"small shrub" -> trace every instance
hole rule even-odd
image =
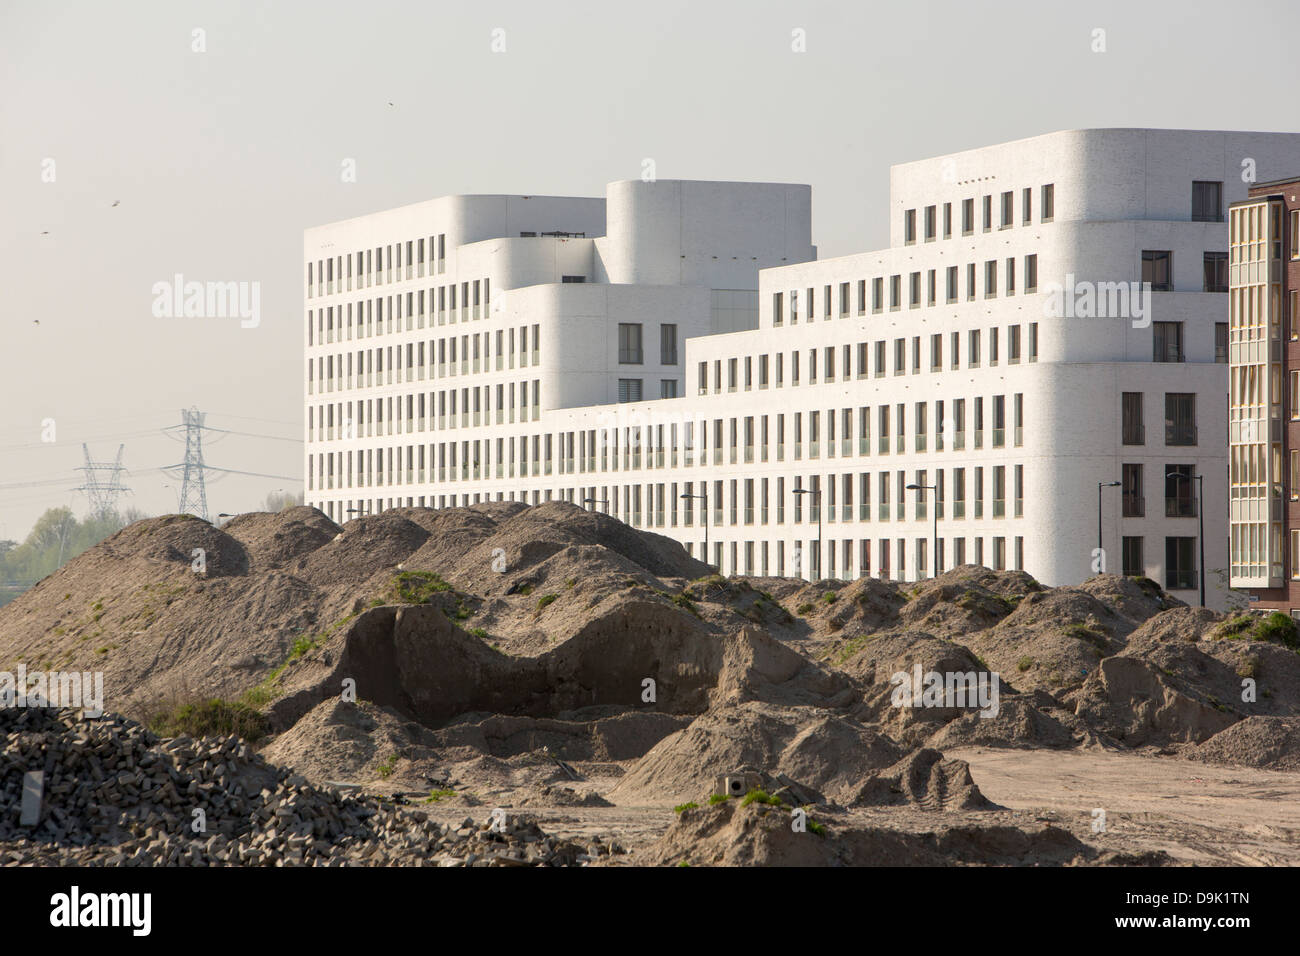
[[[146,722],[149,728],[162,737],[174,737],[184,735],[192,737],[236,735],[254,743],[270,732],[269,722],[265,716],[243,702],[230,702],[215,697],[203,701],[184,703],[167,712],[155,715]]]
[[[393,580],[391,592],[397,603],[412,604],[421,604],[430,603],[436,593],[451,590],[451,585],[446,582],[436,573],[424,571],[401,571]]]
[[[1274,611],[1256,625],[1253,632],[1253,638],[1258,641],[1268,641],[1280,643],[1290,648],[1300,648],[1300,637],[1298,637],[1296,621],[1287,614],[1280,611]]]
[[[467,633],[481,640],[487,640],[489,635],[485,628],[471,628]]]
[[[742,800],[742,807],[755,803],[774,806],[782,806],[783,804],[779,797],[771,795],[760,789],[753,789],[748,792]]]
[[[537,601],[537,610],[540,611],[544,609],[557,599],[558,595],[553,593],[545,594]]]
[[[394,753],[384,762],[375,766],[380,777],[386,779],[392,775],[396,768],[397,754]]]
[[[694,802],[688,802],[674,807],[674,813],[679,815],[685,811],[698,808],[698,804]]]
[[[827,604],[834,603],[838,598],[837,592],[833,591],[828,591],[824,593],[822,600]]]
[[[814,607],[812,603],[802,603],[797,608],[797,613],[802,616],[810,613],[813,611]]]
[[[823,838],[827,836],[828,832],[824,825],[808,817],[807,822],[807,826],[809,831]]]
[[[712,806],[725,802],[728,798],[728,796],[724,794],[719,794],[715,793],[710,796],[708,802]]]
[[[451,789],[436,789],[430,791],[429,797],[425,799],[424,803],[438,803],[441,799],[455,795],[455,791]]]
[[[1034,662],[1032,657],[1028,656],[1022,656],[1017,663],[1017,667],[1018,671],[1023,673],[1032,667]]]

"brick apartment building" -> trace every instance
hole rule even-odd
[[[1229,410],[1230,474],[1230,585],[1248,590],[1255,607],[1280,609],[1300,618],[1300,176],[1252,185],[1247,198],[1230,206],[1229,285],[1230,383]]]

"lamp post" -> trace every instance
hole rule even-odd
[[[932,508],[933,526],[931,547],[933,567],[932,577],[936,577],[938,573],[937,537],[938,493],[938,485],[928,485],[916,483],[906,485],[907,490],[932,490],[935,494],[934,508]]]
[[[1205,579],[1203,492],[1203,474],[1189,475],[1178,472],[1166,472],[1166,479],[1175,478],[1186,480],[1193,480],[1197,482],[1198,541],[1199,585],[1199,592],[1200,606],[1205,608]]]
[[[704,546],[704,563],[709,566],[708,541],[708,497],[707,493],[701,494],[681,493],[679,498],[686,499],[699,499],[703,502],[702,513],[705,537]]]
[[[809,494],[813,496],[813,507],[817,509],[818,531],[816,552],[817,580],[820,580],[821,562],[822,534],[821,489],[806,489],[798,488],[793,490],[793,494],[798,495]]]
[[[1118,481],[1113,481],[1109,482],[1098,482],[1098,509],[1097,513],[1098,519],[1098,534],[1097,555],[1100,560],[1104,552],[1103,543],[1102,516],[1102,489],[1106,487],[1118,487],[1122,483]]]
[[[609,505],[609,499],[605,498],[597,499],[593,497],[588,497],[583,499],[583,504],[602,504],[607,509]],[[608,510],[605,511],[606,514],[608,514]]]
[[[363,508],[350,508],[345,510],[347,514],[358,514],[364,516],[368,515],[370,512]]]

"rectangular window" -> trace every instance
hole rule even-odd
[[[1170,590],[1193,590],[1196,586],[1197,576],[1195,564],[1196,537],[1166,537],[1166,572],[1165,589]]]
[[[1122,397],[1122,445],[1144,445],[1143,407],[1143,393],[1133,392],[1123,392]]]
[[[987,232],[991,231],[993,218],[993,198],[991,194],[985,195],[982,199],[982,231]]]
[[[1036,292],[1038,275],[1037,270],[1037,255],[1033,254],[1025,257],[1025,293],[1032,293]]]
[[[618,399],[619,403],[634,402],[642,401],[642,379],[618,379]]]
[[[872,311],[879,314],[883,309],[883,277],[877,277],[872,280]]]
[[[1184,361],[1183,342],[1183,322],[1178,322],[1157,321],[1152,323],[1153,333],[1153,361],[1164,363]]]
[[[924,218],[924,237],[926,241],[932,241],[936,238],[937,230],[937,207],[933,205],[925,207]]]
[[[946,272],[946,299],[947,303],[955,303],[958,298],[958,286],[959,278],[957,266],[949,266]]]
[[[947,239],[951,238],[952,232],[952,202],[944,203],[943,210],[943,238]]]
[[[913,244],[916,240],[916,209],[905,210],[904,231],[904,238],[905,244]]]
[[[661,365],[677,365],[677,324],[661,324]]]
[[[1224,252],[1205,252],[1203,260],[1203,292],[1228,292],[1228,254]]]
[[[1054,184],[1047,184],[1042,186],[1042,193],[1040,222],[1048,222],[1054,220]]]
[[[1145,577],[1145,568],[1143,552],[1143,546],[1144,538],[1140,536],[1123,536],[1122,541],[1122,574],[1128,577]]]
[[[1165,416],[1166,446],[1193,446],[1197,444],[1197,437],[1195,393],[1166,393],[1165,400],[1166,412]]]
[[[1187,464],[1166,465],[1165,472],[1165,495],[1166,501],[1165,516],[1171,518],[1196,517],[1196,506],[1194,472],[1194,466]]]
[[[1121,513],[1123,517],[1143,517],[1145,513],[1143,486],[1143,466],[1139,463],[1123,463],[1122,468],[1121,494],[1122,502],[1122,509]]]
[[[1014,205],[1014,195],[1013,191],[1006,191],[1001,194],[1001,219],[1000,224],[1001,228],[1008,228],[1013,225]]]
[[[989,298],[996,297],[997,293],[997,260],[987,260],[985,264],[984,298]]]
[[[1142,250],[1142,270],[1141,279],[1143,283],[1150,283],[1151,291],[1173,291],[1172,276],[1172,252],[1167,250]]]
[[[642,335],[642,325],[638,323],[620,323],[618,327],[619,341],[619,356],[618,360],[620,364],[643,364]]]
[[[1032,189],[1027,187],[1022,190],[1022,221],[1025,225],[1032,223]]]
[[[1204,222],[1223,222],[1221,198],[1223,182],[1211,181],[1194,181],[1192,195],[1192,220]]]
[[[1224,322],[1215,322],[1215,356],[1214,361],[1218,364],[1228,364],[1228,323]]]
[[[974,198],[963,200],[962,207],[962,235],[964,236],[973,234],[974,228]]]

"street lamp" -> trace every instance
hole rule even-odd
[[[1189,475],[1179,472],[1166,472],[1166,479],[1175,478],[1186,480],[1193,480],[1197,482],[1197,505],[1199,530],[1198,535],[1199,563],[1199,590],[1200,606],[1205,608],[1205,574],[1204,541],[1203,481],[1203,474]]]
[[[350,514],[359,514],[366,517],[370,512],[363,508],[348,508],[345,513]]]
[[[906,485],[907,490],[932,490],[935,494],[935,499],[932,511],[933,523],[931,557],[933,564],[932,578],[938,575],[937,533],[937,520],[939,500],[938,495],[938,485],[928,485],[916,483]]]
[[[1103,546],[1102,517],[1102,489],[1106,487],[1118,487],[1122,483],[1118,481],[1113,481],[1109,482],[1098,482],[1098,509],[1097,513],[1098,517],[1098,533],[1097,556],[1101,560],[1104,551]]]
[[[708,497],[707,493],[702,494],[682,493],[679,498],[686,499],[699,499],[703,502],[702,513],[705,537],[704,546],[704,563],[709,566],[708,541]]]
[[[813,507],[817,509],[818,530],[816,554],[816,560],[817,580],[820,580],[822,549],[822,516],[820,503],[821,499],[821,489],[809,489],[795,488],[792,494],[799,495],[809,494],[813,496]]]
[[[583,504],[602,504],[606,509],[606,513],[608,513],[609,499],[605,498],[597,499],[593,497],[588,497],[583,499]]]

